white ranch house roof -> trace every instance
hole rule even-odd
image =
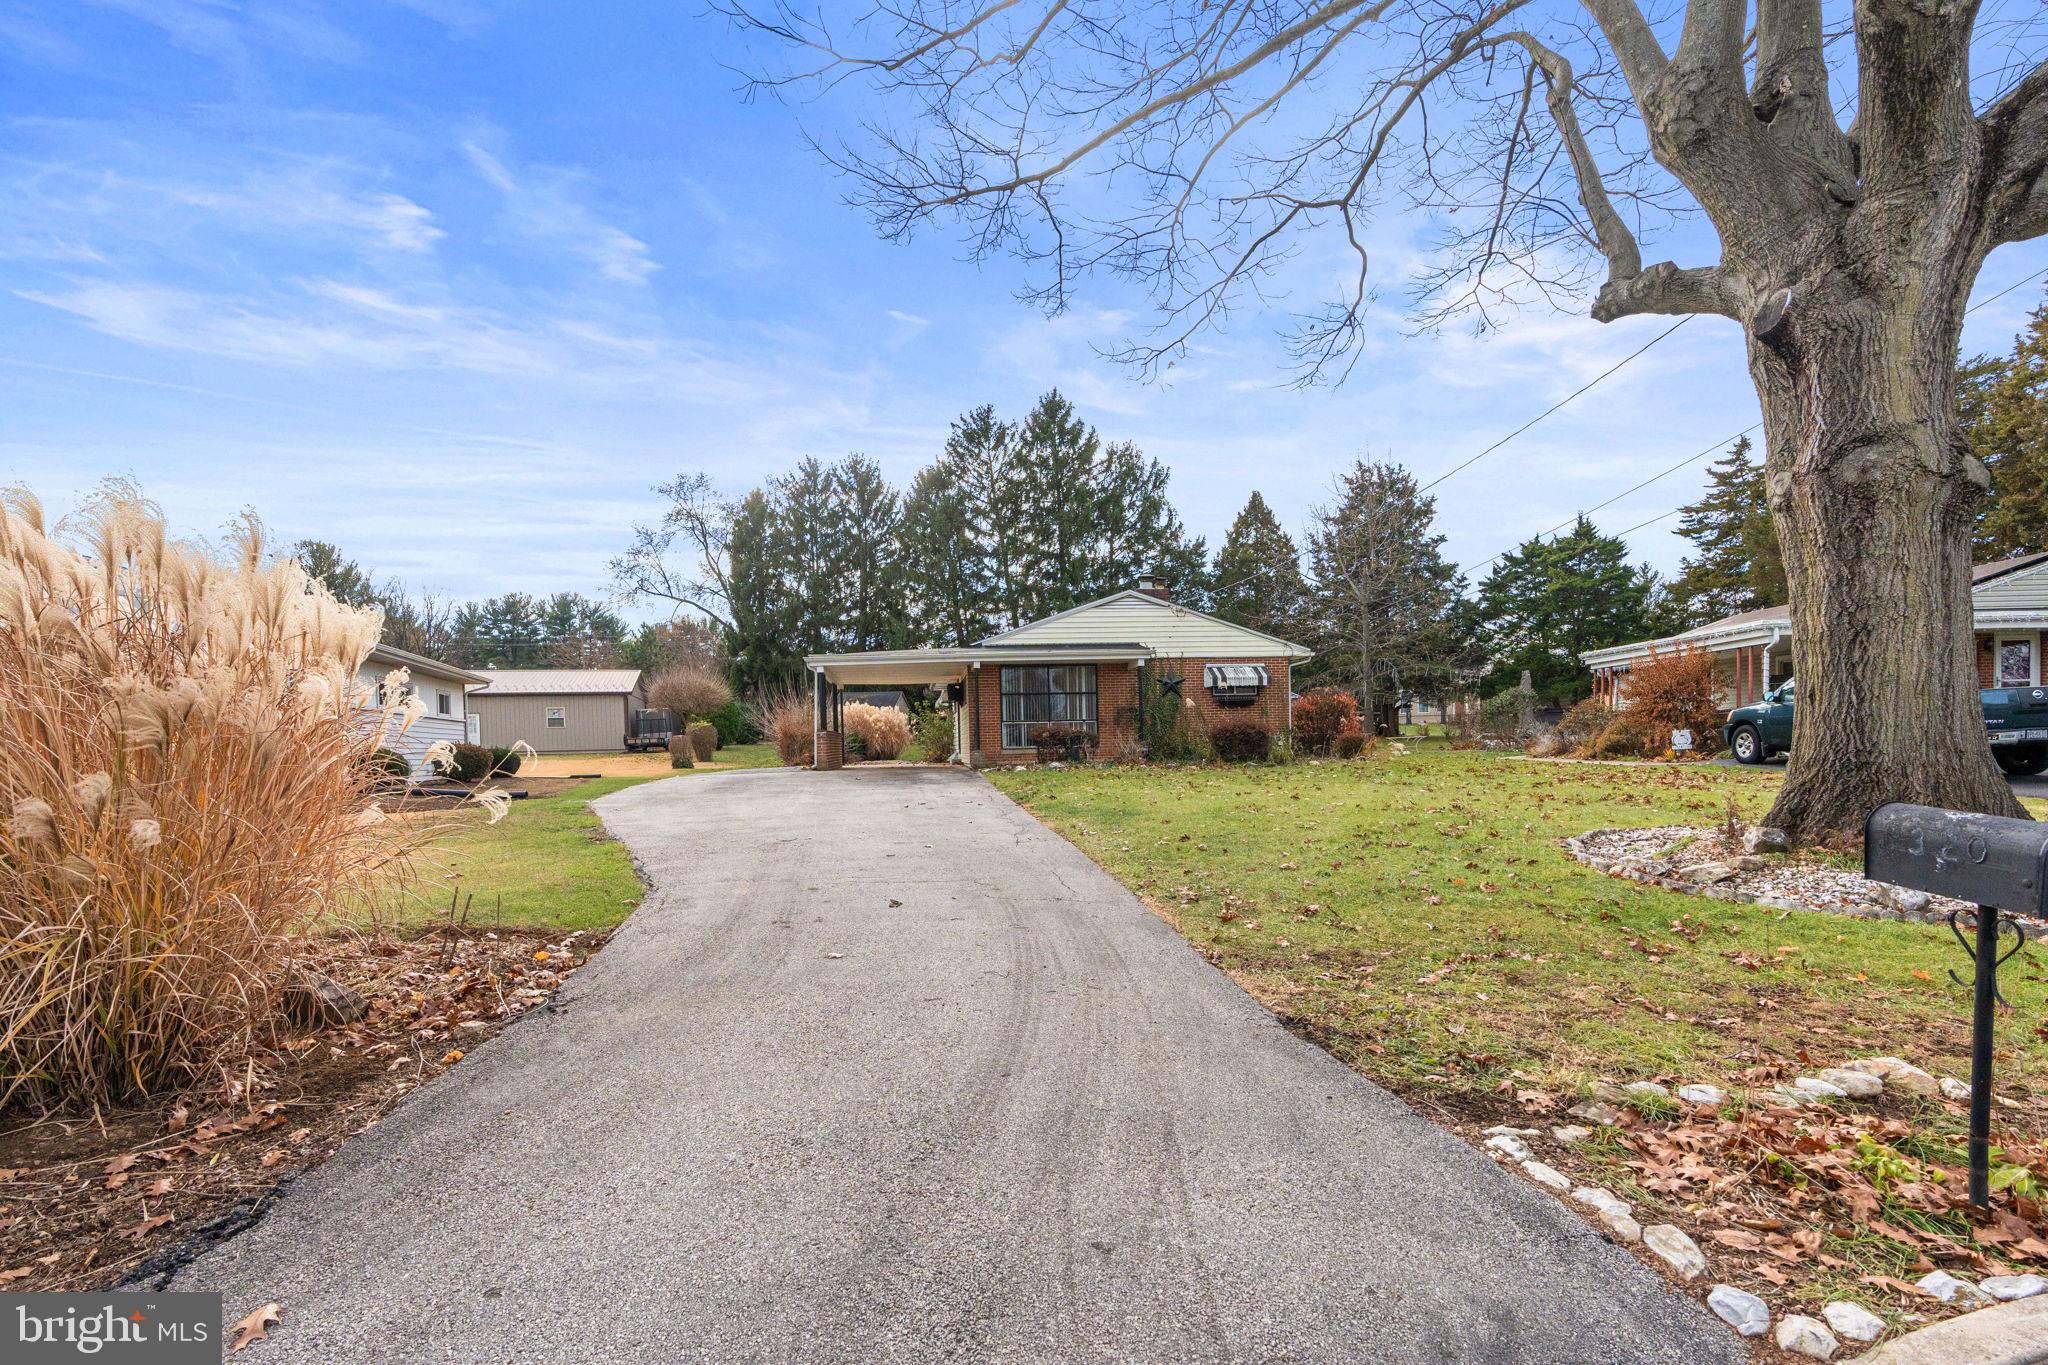
[[[1685,649],[1703,649],[1714,652],[1773,645],[1792,638],[1790,608],[1781,606],[1757,609],[1725,617],[1679,634],[1588,651],[1579,656],[1589,668],[1626,668],[1652,654]],[[2000,627],[2048,628],[2048,552],[2038,552],[1975,566],[1973,573],[1973,616],[1979,630]]]

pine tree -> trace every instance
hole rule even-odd
[[[954,422],[940,460],[946,479],[957,494],[969,541],[976,547],[977,564],[967,575],[983,595],[979,607],[968,615],[990,621],[995,628],[1008,629],[1025,621],[1023,583],[1028,568],[1022,516],[1024,493],[1015,428],[997,420],[992,406],[982,405]]]
[[[839,504],[842,621],[839,647],[855,651],[896,648],[904,645],[908,630],[900,558],[900,499],[873,460],[854,454],[831,471]]]
[[[1456,569],[1440,554],[1444,537],[1433,530],[1435,500],[1420,493],[1413,475],[1398,465],[1360,462],[1338,480],[1336,501],[1317,510],[1308,537],[1313,642],[1318,648],[1317,670],[1342,678],[1356,690],[1369,715],[1378,716],[1408,689],[1439,683],[1450,665],[1454,642],[1450,627],[1460,585]]]
[[[920,471],[905,502],[901,522],[900,548],[909,632],[914,642],[925,645],[956,646],[971,644],[995,632],[994,602],[987,558],[974,538],[965,496],[954,480],[953,466],[944,460]]]
[[[1230,528],[1214,562],[1214,613],[1227,620],[1285,638],[1303,611],[1306,590],[1301,571],[1299,550],[1256,489]]]
[[[1768,504],[1763,466],[1752,457],[1750,441],[1745,435],[1710,469],[1708,491],[1701,499],[1680,509],[1679,534],[1692,542],[1696,550],[1684,560],[1668,591],[1686,627],[1761,607],[1782,605],[1789,600],[1782,558]]]
[[[769,555],[787,593],[792,629],[784,643],[792,655],[837,651],[843,640],[841,585],[844,519],[834,471],[814,457],[805,457],[787,474],[771,483],[773,515]]]
[[[1589,694],[1590,677],[1579,656],[1588,650],[1644,638],[1649,632],[1649,599],[1654,583],[1641,569],[1629,565],[1625,542],[1602,534],[1582,515],[1568,533],[1551,541],[1536,537],[1501,558],[1480,587],[1479,606],[1491,667],[1479,687],[1487,696],[1518,686],[1521,672],[1529,671],[1538,695],[1561,704]]]
[[[1158,460],[1145,456],[1132,442],[1115,442],[1105,447],[1094,471],[1094,523],[1089,532],[1091,569],[1079,600],[1090,600],[1131,586],[1140,574],[1156,574],[1168,581],[1178,602],[1199,607],[1206,598],[1207,547],[1200,538],[1190,539],[1168,497],[1169,472]]]
[[[355,561],[346,558],[335,545],[324,541],[302,540],[293,545],[292,555],[310,577],[323,583],[338,601],[354,606],[379,605],[379,595],[370,578]]]
[[[1975,551],[1984,560],[2048,549],[2048,303],[2032,313],[2026,331],[2016,338],[2012,356],[1996,360],[1980,357],[1958,374],[1958,395],[1964,437],[1991,474],[1992,492],[1981,513],[1975,536]]]
[[[1021,494],[1018,512],[1025,570],[1018,597],[1024,619],[1037,619],[1089,601],[1096,578],[1091,558],[1102,514],[1097,464],[1100,442],[1094,430],[1078,416],[1072,404],[1055,390],[1044,395],[1017,431],[1016,471]]]
[[[728,604],[732,620],[727,642],[735,681],[741,691],[752,693],[770,687],[794,683],[803,675],[799,652],[790,642],[796,628],[794,612],[777,557],[776,510],[768,494],[756,489],[739,503],[733,515],[729,540],[730,566]]]

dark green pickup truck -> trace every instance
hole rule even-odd
[[[2048,770],[2048,687],[1983,689],[1980,693],[1988,741],[2001,768],[2010,775],[2029,776]],[[1759,764],[1790,747],[1796,683],[1791,679],[1766,694],[1762,702],[1731,710],[1723,729],[1728,748],[1740,763]]]

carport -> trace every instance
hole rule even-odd
[[[953,707],[955,754],[976,767],[983,753],[1001,751],[1000,725],[1003,719],[998,670],[1005,666],[1105,667],[1134,672],[1153,654],[1141,644],[1105,644],[990,645],[813,655],[804,658],[813,680],[814,770],[834,770],[844,766],[844,711],[847,686],[885,687],[934,686],[948,688],[947,702]],[[1108,741],[1113,727],[1124,725],[1126,717],[1098,712],[1099,736]]]

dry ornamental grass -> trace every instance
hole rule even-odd
[[[292,560],[268,558],[259,525],[245,516],[224,551],[169,539],[160,513],[127,484],[111,483],[58,534],[46,530],[35,498],[17,489],[0,499],[0,855],[0,1101],[116,1103],[230,1067],[271,1029],[290,964],[291,938],[324,910],[403,869],[408,846],[426,832],[381,820],[371,754],[381,739],[423,709],[394,675],[381,713],[369,710],[354,671],[378,637],[379,613],[340,604]]]

